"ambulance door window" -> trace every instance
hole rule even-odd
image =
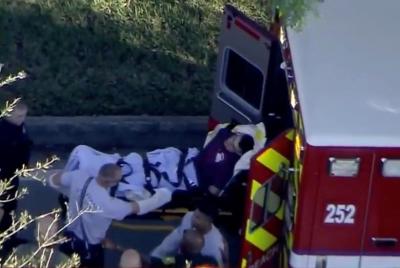
[[[276,39],[269,34],[266,28],[259,25],[231,5],[227,5],[224,10],[220,31],[216,75],[214,85],[214,90],[212,97],[211,118],[221,122],[229,122],[234,120],[240,123],[257,123],[262,121],[262,111],[266,81],[267,81],[271,42]]]
[[[269,179],[267,183],[257,190],[253,198],[250,217],[250,231],[254,231],[259,227],[264,226],[278,211],[282,205],[282,199],[281,195],[283,191],[284,187],[284,180],[277,174]]]
[[[225,69],[224,86],[229,90],[240,97],[256,109],[260,108],[264,78],[262,71],[257,68],[257,67],[233,50],[228,47],[225,51]]]

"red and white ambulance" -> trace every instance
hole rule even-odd
[[[253,157],[247,181],[246,209],[242,232],[241,267],[346,268],[400,268],[400,38],[400,0],[325,0],[317,4],[318,16],[309,15],[302,30],[283,29],[278,38],[231,6],[226,6],[221,27],[218,64],[210,121],[210,129],[218,122],[228,122],[233,119],[243,123],[265,122],[268,144]]]

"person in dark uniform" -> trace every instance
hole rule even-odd
[[[27,133],[24,124],[28,110],[27,106],[23,101],[19,100],[11,112],[0,119],[0,180],[4,183],[14,176],[16,170],[21,169],[23,165],[27,165],[29,161],[32,142]],[[0,197],[0,206],[4,214],[0,221],[0,233],[8,229],[12,223],[11,213],[17,209],[17,200],[15,198],[19,185],[19,180],[18,176],[11,180],[10,188],[4,191]],[[14,236],[7,240],[0,251],[0,255],[7,254],[11,248],[18,245],[19,240]],[[6,200],[10,200],[12,201],[3,202]]]

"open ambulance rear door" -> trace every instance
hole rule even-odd
[[[282,60],[280,42],[263,27],[254,22],[232,6],[227,5],[224,10],[219,39],[219,53],[213,95],[210,121],[211,125],[222,122],[228,122],[235,120],[241,123],[256,123],[261,122],[265,123],[268,138],[273,138],[284,130],[292,126],[291,113],[289,105],[285,74],[280,67]]]

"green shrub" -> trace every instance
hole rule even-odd
[[[208,114],[209,95],[213,85],[213,77],[216,61],[216,42],[224,0],[27,0],[0,0],[0,62],[5,63],[4,75],[24,69],[29,75],[29,79],[14,84],[11,90],[22,96],[31,107],[32,113],[38,115],[79,115],[144,114],[167,115],[184,114],[189,115]],[[267,8],[261,4],[262,0],[245,1],[237,0],[234,4],[263,23],[269,22]]]

